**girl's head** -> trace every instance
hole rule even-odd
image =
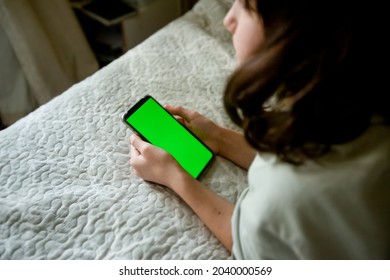
[[[235,122],[243,127],[248,140],[257,150],[274,152],[287,161],[300,162],[305,158],[324,154],[332,144],[347,142],[359,136],[368,126],[373,113],[388,117],[388,112],[383,105],[384,94],[379,63],[384,63],[383,53],[378,50],[383,43],[381,30],[385,28],[376,21],[381,18],[375,9],[382,9],[375,5],[369,6],[345,0],[236,0],[224,21],[226,28],[231,32],[239,66],[227,85],[224,101],[228,113]]]

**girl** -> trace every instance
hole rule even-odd
[[[383,78],[378,66],[385,63],[379,40],[374,34],[384,27],[377,22],[379,17],[369,5],[360,6],[354,1],[353,11],[346,0],[307,1],[303,0],[236,0],[224,20],[224,24],[232,35],[238,66],[228,82],[224,95],[224,106],[232,120],[243,128],[243,134],[220,126],[197,113],[181,107],[167,106],[167,110],[176,116],[217,154],[248,170],[248,186],[235,205],[214,193],[184,171],[168,153],[143,141],[135,135],[131,136],[132,153],[131,164],[139,177],[169,187],[185,201],[235,258],[244,259],[385,259],[390,257],[390,144],[389,111],[385,110]]]

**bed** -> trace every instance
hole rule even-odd
[[[69,89],[6,129],[0,132],[0,259],[104,259],[165,260],[230,259],[230,255],[187,205],[171,191],[161,186],[145,182],[136,176],[130,166],[130,147],[129,138],[132,132],[120,121],[121,116],[129,107],[146,94],[152,95],[162,104],[182,105],[198,111],[222,125],[235,128],[223,110],[221,99],[226,80],[234,68],[234,54],[229,33],[223,27],[222,20],[232,1],[228,0],[200,0],[192,10],[163,28],[148,39],[107,66]],[[234,202],[247,184],[246,172],[219,156],[201,180],[207,187]]]

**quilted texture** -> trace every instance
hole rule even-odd
[[[129,164],[130,158],[129,138],[132,132],[120,121],[121,115],[142,96],[149,93],[163,104],[182,105],[200,112],[220,124],[234,128],[223,110],[221,99],[226,80],[234,67],[234,61],[230,35],[223,29],[222,20],[228,8],[228,1],[217,1],[203,0],[198,3],[194,9],[156,33],[146,41],[113,62],[0,133],[0,259],[229,259],[229,254],[186,204],[171,191],[161,186],[148,183],[135,176]],[[246,172],[218,156],[202,180],[204,184],[234,202],[247,184]]]

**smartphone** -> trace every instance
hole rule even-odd
[[[214,160],[214,155],[212,151],[188,129],[166,110],[152,97],[148,95],[140,100],[126,112],[122,115],[122,121],[132,129],[137,134],[146,141],[169,152],[190,175],[197,179],[201,177]]]

